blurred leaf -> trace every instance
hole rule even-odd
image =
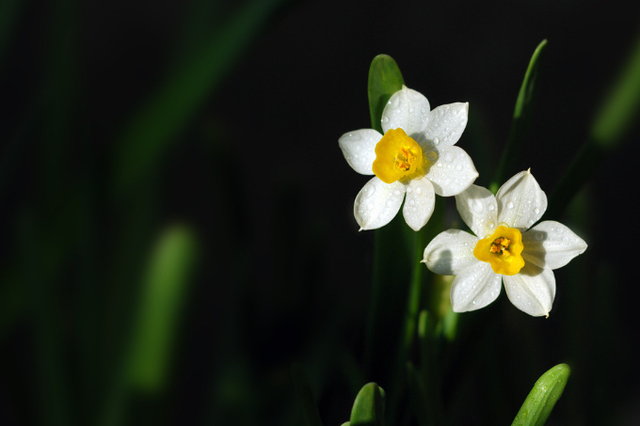
[[[7,50],[12,38],[14,28],[19,21],[18,17],[23,6],[27,2],[20,0],[4,0],[0,2],[0,70],[4,61],[6,50]]]
[[[409,400],[413,412],[416,419],[420,425],[434,425],[435,423],[429,420],[430,414],[428,404],[428,400],[426,388],[423,378],[420,372],[416,370],[415,366],[410,361],[407,365],[407,379],[409,391]]]
[[[303,368],[298,364],[294,364],[291,368],[291,373],[296,393],[301,403],[303,410],[307,426],[322,426],[322,423],[309,381]]]
[[[389,56],[384,54],[379,54],[373,59],[370,66],[368,84],[368,95],[372,128],[382,133],[381,122],[382,113],[389,99],[396,91],[401,90],[404,83],[403,77],[397,64],[394,59]]]
[[[538,80],[542,58],[547,44],[547,40],[543,40],[537,47],[532,56],[528,67],[516,101],[512,123],[508,140],[495,175],[490,188],[493,193],[496,193],[498,188],[504,180],[506,172],[512,172],[507,169],[509,164],[513,164],[517,158],[521,149],[525,135],[530,123],[533,113],[538,85]]]
[[[619,77],[614,83],[600,110],[596,115],[589,136],[587,140],[552,193],[549,203],[549,209],[545,216],[550,217],[556,216],[563,211],[581,187],[594,173],[597,168],[603,161],[604,157],[618,147],[632,128],[638,125],[638,116],[640,112],[640,38],[639,36]]]
[[[570,374],[570,367],[566,364],[559,364],[544,373],[536,382],[513,421],[512,426],[543,426],[548,418],[556,403],[562,394]]]
[[[137,184],[158,167],[160,163],[167,154],[172,143],[176,142],[176,137],[185,127],[201,105],[215,90],[274,11],[284,0],[253,0],[245,5],[232,17],[204,44],[203,48],[174,73],[140,109],[121,134],[116,148],[115,193],[121,195]]]
[[[171,351],[175,346],[174,336],[179,322],[179,315],[182,309],[188,282],[196,253],[195,239],[190,230],[180,226],[174,226],[163,233],[151,259],[141,296],[141,303],[133,338],[129,375],[129,382],[132,387],[148,392],[157,392],[161,390],[166,381],[166,375],[169,370],[169,362]]]
[[[363,386],[356,398],[351,412],[350,423],[351,426],[384,426],[385,393],[383,389],[376,384],[371,382]]]

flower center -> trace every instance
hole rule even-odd
[[[415,140],[407,135],[402,128],[388,130],[375,147],[376,158],[373,163],[372,168],[375,175],[386,183],[392,183],[399,180],[404,181],[422,177],[425,173],[428,161],[423,156],[422,148]]]
[[[490,263],[492,268],[495,273],[505,275],[515,275],[521,270],[525,263],[521,255],[523,248],[522,237],[521,233],[518,229],[499,226],[491,236],[481,240],[477,243],[473,253],[476,258],[481,261]]]

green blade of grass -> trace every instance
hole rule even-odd
[[[619,147],[630,130],[637,125],[640,111],[640,36],[619,76],[595,117],[587,140],[580,150],[552,193],[549,202],[549,208],[545,216],[550,217],[555,217],[564,210],[585,182],[592,176],[604,157]]]
[[[147,102],[143,104],[122,132],[117,143],[115,160],[114,193],[118,196],[125,194],[158,167],[160,162],[165,158],[180,131],[186,126],[202,104],[220,84],[225,75],[230,71],[245,50],[278,6],[287,0],[253,0],[243,7],[217,31],[203,47],[170,76],[167,80]]]
[[[179,324],[189,280],[196,254],[196,246],[195,239],[190,230],[181,226],[175,226],[164,232],[151,258],[141,296],[141,301],[133,336],[128,377],[128,382],[132,388],[148,393],[156,393],[164,389],[170,365],[171,353],[175,346],[175,337]]]
[[[520,152],[526,132],[529,127],[533,113],[537,91],[541,64],[544,52],[547,44],[547,40],[543,40],[536,48],[531,58],[522,84],[515,105],[512,123],[508,139],[496,173],[490,186],[490,190],[495,194],[500,186],[505,179],[505,174],[509,172],[508,165],[514,163]]]

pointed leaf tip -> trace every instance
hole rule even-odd
[[[404,82],[401,72],[395,60],[391,57],[384,54],[380,54],[373,59],[369,69],[368,88],[368,95],[372,128],[382,133],[381,121],[382,113],[386,104],[393,93],[402,89]]]
[[[384,422],[385,394],[384,390],[375,383],[371,382],[363,386],[356,397],[351,413],[350,422],[350,426],[383,426]]]

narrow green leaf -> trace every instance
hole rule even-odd
[[[627,62],[604,101],[601,108],[596,115],[588,138],[555,188],[549,200],[549,208],[545,217],[555,217],[564,210],[573,197],[591,176],[607,155],[619,147],[631,129],[638,124],[638,116],[640,112],[640,36],[629,56]]]
[[[171,352],[175,345],[175,334],[177,330],[189,279],[196,253],[195,239],[190,230],[180,226],[175,226],[165,231],[158,243],[151,258],[141,296],[141,302],[133,337],[128,381],[132,388],[151,393],[161,391],[166,382]]]
[[[537,90],[541,63],[547,43],[544,39],[536,48],[531,58],[522,84],[516,101],[512,123],[508,140],[497,170],[490,188],[494,194],[505,178],[505,174],[509,172],[508,165],[514,163],[520,152],[526,132],[529,126],[533,113]]]
[[[301,404],[306,422],[306,425],[311,426],[322,426],[322,422],[320,416],[310,384],[304,369],[299,364],[294,364],[291,368],[291,372],[294,386],[296,393]]]
[[[372,299],[370,306],[366,342],[365,363],[370,372],[375,371],[378,379],[390,385],[393,397],[389,402],[388,412],[393,416],[396,403],[401,393],[402,376],[405,368],[405,357],[404,352],[407,330],[406,309],[412,294],[417,298],[412,281],[415,269],[414,255],[417,235],[406,224],[400,213],[390,223],[380,229],[375,230],[374,251],[374,269]],[[397,91],[402,89],[404,82],[400,69],[394,59],[387,55],[382,54],[375,56],[370,65],[368,80],[368,92],[370,116],[372,128],[382,133],[381,121],[382,113],[390,97]]]
[[[253,0],[245,5],[216,32],[190,60],[186,60],[181,68],[167,78],[167,80],[134,116],[123,131],[117,144],[115,169],[114,190],[118,195],[128,191],[158,167],[160,162],[165,158],[180,131],[186,126],[204,101],[212,94],[255,36],[275,10],[284,0]]]
[[[368,95],[372,128],[382,133],[381,122],[382,113],[384,108],[392,94],[401,89],[404,83],[403,77],[397,64],[394,59],[389,56],[384,54],[379,54],[372,61],[369,72],[368,87]]]
[[[430,419],[429,404],[426,388],[421,372],[417,370],[411,362],[408,362],[406,368],[408,392],[410,407],[419,425],[434,425],[435,423]]]
[[[356,398],[351,412],[350,423],[351,426],[384,426],[385,391],[375,383],[371,382],[362,387]]]
[[[401,321],[404,315],[403,308],[406,304],[406,299],[414,266],[412,249],[415,243],[415,234],[406,224],[399,214],[389,224],[380,229],[375,230],[373,287],[367,329],[365,355],[365,363],[369,371],[376,371],[385,382],[394,375],[389,366],[395,366],[396,356],[388,347],[397,347],[397,337],[401,331]],[[372,128],[382,132],[381,125],[382,112],[392,94],[401,89],[404,82],[397,64],[390,56],[382,54],[373,58],[368,75],[368,94]]]
[[[4,63],[6,53],[14,35],[14,30],[20,22],[18,18],[19,18],[26,2],[21,0],[4,0],[0,2],[0,68],[1,70]]]
[[[566,364],[559,364],[544,373],[536,382],[513,421],[512,426],[543,426],[548,418],[556,403],[562,394],[570,374],[570,367]]]

